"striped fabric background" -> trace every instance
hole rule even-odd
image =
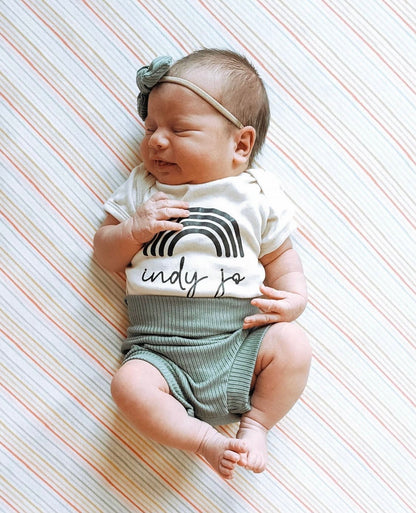
[[[276,512],[283,513],[408,513],[416,511],[416,357],[415,259],[416,251],[416,3],[403,0],[34,0],[3,0],[1,7],[1,159],[1,416],[1,511],[25,513],[125,513],[233,513]],[[303,260],[310,290],[310,305],[300,320],[314,347],[314,361],[308,388],[295,408],[270,434],[270,466],[261,476],[240,471],[233,482],[224,482],[198,457],[161,447],[137,435],[116,410],[109,393],[110,378],[120,364],[119,348],[127,327],[122,276],[106,273],[92,258],[92,238],[103,217],[102,204],[139,161],[138,145],[144,129],[136,113],[135,70],[161,53],[178,57],[202,46],[228,47],[247,54],[265,79],[272,103],[273,121],[260,164],[277,172],[298,210],[299,230],[294,240]]]

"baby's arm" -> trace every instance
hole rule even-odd
[[[248,329],[257,326],[279,322],[290,322],[299,317],[306,307],[307,299],[307,288],[302,266],[300,259],[289,238],[278,248],[278,249],[264,256],[261,261],[265,269],[266,278],[265,283],[261,288],[263,296],[252,300],[252,304],[258,308],[261,313],[250,316],[245,319],[243,328]]]
[[[94,239],[94,252],[98,263],[108,270],[117,272],[124,271],[134,256],[146,242],[150,241],[156,233],[167,230],[179,231],[183,228],[182,224],[169,220],[173,218],[183,218],[189,216],[188,204],[180,201],[170,200],[164,193],[157,193],[138,208],[133,216],[124,221],[120,222],[112,216],[108,214],[106,218],[96,233]]]

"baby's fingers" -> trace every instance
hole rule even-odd
[[[259,297],[252,300],[251,303],[254,307],[255,306],[264,313],[272,313],[279,314],[286,307],[285,302],[286,303],[285,299],[268,299]]]
[[[263,284],[260,286],[260,290],[264,296],[268,297],[268,298],[277,300],[284,299],[287,297],[288,293],[285,291],[275,289],[267,286]]]
[[[243,324],[243,329],[251,329],[257,327],[276,323],[280,321],[280,315],[276,313],[270,314],[255,314],[251,316],[245,317]]]
[[[155,216],[159,219],[167,219],[184,218],[189,217],[189,207],[187,203],[179,201],[165,199],[158,201],[155,205]]]
[[[159,219],[164,220],[170,220],[175,219],[186,218],[190,216],[189,210],[181,208],[173,207],[164,207],[164,208],[158,211],[157,215]]]
[[[169,220],[162,220],[157,222],[157,232],[170,231],[178,231],[182,230],[183,226],[181,223]]]
[[[149,198],[149,199],[145,204],[153,205],[156,209],[171,208],[178,208],[182,210],[188,210],[189,206],[187,202],[180,200],[173,199],[169,198],[166,194],[161,192],[157,192]]]

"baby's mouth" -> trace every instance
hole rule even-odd
[[[173,164],[173,163],[161,160],[154,160],[154,163],[156,166],[161,168],[164,167],[172,166]]]

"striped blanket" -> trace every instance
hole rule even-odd
[[[1,278],[0,282],[1,384],[0,446],[1,454],[0,511],[24,513],[192,513],[352,513],[410,513],[416,511],[416,312],[415,303],[416,207],[416,6],[405,0],[73,0],[4,0],[1,4]],[[162,447],[138,435],[118,412],[110,396],[109,381],[120,364],[120,348],[127,326],[124,298],[124,275],[107,273],[93,260],[92,237],[103,219],[103,202],[139,162],[138,147],[144,127],[136,112],[135,71],[161,53],[176,58],[202,46],[234,49],[246,55],[256,66],[268,87],[273,120],[259,164],[276,172],[297,209],[299,229],[293,240],[303,260],[310,293],[310,304],[299,321],[313,343],[314,357],[308,388],[296,406],[270,433],[270,465],[260,476],[241,470],[232,482],[222,481],[201,458]],[[235,425],[219,429],[232,436]]]

